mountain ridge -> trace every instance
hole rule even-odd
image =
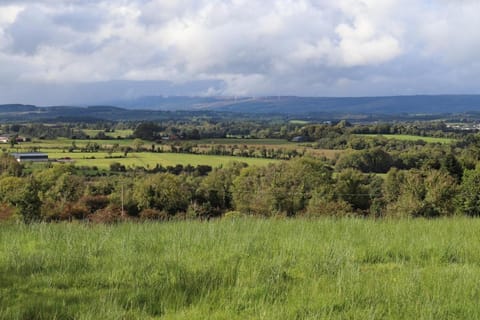
[[[61,117],[72,117],[87,116],[100,119],[150,119],[149,115],[163,118],[168,117],[168,112],[215,112],[252,115],[277,115],[291,117],[323,116],[327,118],[332,116],[348,118],[354,116],[384,115],[397,117],[407,116],[476,113],[480,113],[480,95],[417,95],[413,96],[350,97],[307,97],[285,96],[249,97],[199,97],[177,96],[172,97],[154,96],[149,96],[123,102],[119,101],[115,104],[111,103],[100,103],[87,106],[40,106],[17,104],[10,104],[0,105],[0,118],[19,119],[31,117],[38,119]]]
[[[143,97],[136,99],[123,101],[119,101],[114,105],[130,109],[173,110],[207,110],[249,113],[309,114],[326,112],[366,114],[408,114],[425,113],[429,114],[450,113],[458,113],[472,111],[480,111],[480,95],[423,95],[401,96],[357,97],[310,97],[288,96],[242,97],[173,97],[153,96]]]

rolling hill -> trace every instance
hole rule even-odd
[[[56,121],[143,120],[177,119],[197,114],[212,117],[235,117],[237,113],[249,118],[266,117],[274,115],[291,118],[328,119],[345,119],[367,121],[391,119],[429,119],[448,114],[455,115],[469,114],[480,119],[480,95],[444,95],[428,96],[417,96],[366,97],[350,98],[307,97],[284,96],[274,97],[160,97],[142,97],[134,100],[118,101],[115,106],[110,105],[84,106],[58,106],[42,107],[16,104],[0,105],[0,119],[7,121],[42,121],[51,120]]]
[[[132,109],[170,110],[210,110],[246,113],[270,113],[300,115],[320,113],[367,114],[426,114],[459,113],[474,111],[480,111],[480,95],[420,95],[415,96],[365,97],[349,97],[345,98],[325,97],[299,97],[291,96],[238,98],[226,97],[145,97],[116,103],[117,106]]]

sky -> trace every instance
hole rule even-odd
[[[309,96],[359,96],[480,93],[480,0],[187,0],[0,0],[0,103],[28,103],[40,105],[69,104],[89,104],[154,95],[225,96],[255,96],[286,95]]]

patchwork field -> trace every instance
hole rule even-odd
[[[57,138],[59,139],[41,140],[36,139],[30,142],[24,142],[16,145],[14,149],[30,149],[34,148],[43,149],[54,149],[52,148],[61,149],[67,148],[74,144],[79,148],[85,147],[89,143],[96,143],[102,146],[110,146],[117,144],[120,146],[133,146],[134,144],[133,139],[109,139],[111,140],[93,139],[83,140],[75,139]],[[194,140],[178,141],[181,142],[187,142],[199,145],[235,145],[260,146],[287,147],[293,147],[291,148],[299,147],[299,144],[280,139],[210,139]],[[144,145],[148,147],[153,142],[143,141]],[[165,144],[154,144],[157,147]],[[5,149],[10,145],[4,144]]]
[[[367,220],[291,220],[227,219],[210,222],[186,222],[104,225],[74,224],[0,224],[0,319],[178,319],[475,319],[480,317],[478,301],[480,294],[480,220],[456,219],[379,221]]]
[[[171,145],[176,142],[157,144],[153,143],[155,149],[163,149],[165,153],[133,152],[129,152],[126,158],[123,153],[118,150],[123,147],[135,148],[134,139],[118,139],[104,140],[94,139],[84,140],[60,138],[51,140],[36,140],[18,144],[13,148],[6,144],[2,146],[9,152],[24,152],[37,151],[47,153],[50,159],[69,158],[78,166],[96,166],[102,169],[106,169],[114,162],[118,162],[128,167],[142,166],[148,168],[153,168],[157,163],[163,166],[176,165],[209,165],[215,167],[234,161],[246,162],[250,165],[265,165],[279,160],[265,159],[254,157],[231,156],[181,153],[171,153]],[[344,151],[337,150],[315,149],[301,144],[279,139],[231,139],[210,139],[186,141],[181,142],[197,145],[194,149],[197,153],[206,153],[214,146],[223,146],[229,148],[242,148],[246,149],[253,148],[257,150],[264,148],[270,150],[296,150],[298,154],[305,154],[317,157],[324,157],[332,160]],[[80,152],[89,144],[97,144],[103,148],[111,148],[117,143],[117,151],[110,154],[106,151],[96,152]],[[151,142],[143,141],[143,146],[148,149],[152,148]],[[76,147],[74,152],[68,151],[72,146]]]

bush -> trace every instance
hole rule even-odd
[[[93,214],[89,215],[88,218],[91,222],[98,223],[103,223],[107,224],[111,223],[115,223],[128,220],[129,218],[126,214],[122,213],[122,211],[121,207],[115,205],[111,205],[97,211]]]
[[[124,172],[126,171],[126,167],[120,163],[119,162],[115,162],[110,164],[110,171],[115,172]]]
[[[157,220],[164,221],[169,220],[169,215],[167,212],[159,210],[151,209],[145,209],[140,212],[139,216],[141,220]]]
[[[81,220],[87,218],[89,211],[85,206],[80,203],[76,203],[72,204],[67,204],[64,209],[62,214],[63,220],[74,220],[72,219]]]
[[[335,217],[345,217],[349,216],[354,215],[354,211],[351,205],[345,201],[340,199],[338,200],[331,200],[326,197],[318,195],[314,195],[310,201],[304,214],[302,215],[305,217],[322,217],[326,216]]]
[[[187,218],[198,218],[203,219],[207,218],[207,219],[218,215],[218,213],[213,210],[209,203],[208,203],[199,204],[195,202],[191,204],[188,206],[186,213]]]
[[[248,216],[244,214],[239,211],[228,211],[230,212],[226,212],[223,216],[224,219],[231,219],[231,220],[244,218]]]
[[[81,203],[88,209],[89,213],[93,213],[98,210],[103,209],[108,206],[109,202],[110,202],[108,197],[106,196],[84,196],[78,201]]]
[[[12,218],[15,212],[14,208],[11,206],[7,204],[0,204],[0,221],[3,221],[8,220]]]
[[[44,202],[41,208],[42,216],[47,221],[63,221],[82,220],[86,218],[90,212],[88,210],[85,206],[79,203],[67,203],[63,205],[61,203],[50,200],[45,202]]]

